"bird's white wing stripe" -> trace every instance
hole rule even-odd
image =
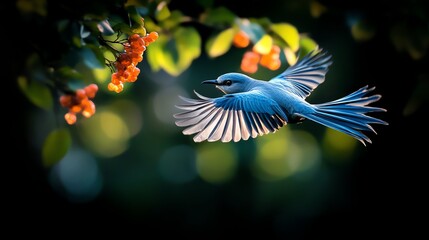
[[[187,126],[192,125],[197,123],[207,116],[212,110],[212,107],[210,106],[203,109],[201,110],[203,111],[196,111],[195,113],[189,112],[187,113],[186,118],[184,118],[175,122],[177,126]],[[198,113],[200,114],[195,114]],[[184,114],[183,116],[185,116]]]
[[[234,125],[233,130],[234,133],[233,138],[234,142],[238,142],[241,138],[242,136],[241,132],[240,119],[238,117],[238,111],[231,111],[231,112],[233,116]]]
[[[226,121],[225,126],[223,130],[221,142],[230,142],[233,138],[234,131],[233,130],[234,126],[233,112],[232,110],[228,110],[226,114]]]
[[[266,134],[270,133],[269,129],[266,126],[263,120],[262,121],[262,116],[261,116],[257,114],[254,115],[258,118],[258,121],[260,124],[262,130],[264,134]]]
[[[247,120],[246,123],[248,122],[249,124],[248,128],[250,127],[251,132],[250,130],[251,136],[252,138],[256,138],[259,134],[259,130],[255,121],[252,115],[252,113],[244,112],[246,117],[245,121],[246,120]]]
[[[259,136],[263,135],[264,133],[261,126],[260,125],[259,119],[255,113],[250,113],[250,116],[253,120],[254,125],[255,123],[255,130]],[[254,136],[257,137],[257,135]]]
[[[228,116],[228,112],[227,110],[223,110],[222,113],[220,120],[219,119],[213,131],[209,135],[207,140],[210,142],[217,141],[221,139],[223,135],[224,130],[226,127],[227,120]]]
[[[175,106],[183,110],[190,111],[194,111],[200,109],[209,105],[213,105],[213,103],[209,102],[205,103],[201,103],[187,104],[176,105],[178,106]],[[179,113],[174,115],[175,118],[179,118],[189,112],[185,112],[183,113]]]
[[[183,134],[188,135],[194,134],[203,130],[213,117],[210,116],[216,115],[218,111],[220,111],[219,109],[215,108],[213,108],[207,116],[206,116],[200,121],[196,124],[183,130]]]
[[[269,131],[270,132],[275,132],[276,130],[274,126],[273,125],[272,121],[274,121],[271,117],[271,116],[266,115],[268,114],[264,114],[260,116],[260,117],[263,122],[265,126]]]
[[[240,123],[241,130],[241,134],[244,140],[248,140],[251,134],[250,133],[252,130],[252,128],[249,128],[249,127],[246,123],[244,119],[243,111],[241,110],[240,110],[236,112],[238,112],[238,116],[237,117]]]
[[[196,100],[186,98],[182,98],[186,103],[181,105],[177,105],[178,108],[184,110],[184,112],[173,115],[177,120],[175,122],[177,126],[187,127],[183,130],[183,134],[187,135],[196,134],[193,138],[195,142],[207,141],[211,142],[216,141],[228,142],[232,141],[237,142],[242,139],[245,140],[276,131],[280,127],[287,123],[280,115],[278,106],[268,105],[267,112],[264,112],[262,105],[253,105],[256,103],[248,102],[248,96],[232,96],[230,95],[220,100],[207,98],[199,95],[200,99]],[[273,104],[267,98],[265,104]]]
[[[196,135],[193,138],[195,142],[199,142],[207,140],[211,133],[219,122],[223,114],[223,110],[221,109],[216,109],[217,111],[211,119],[208,119],[208,124]]]

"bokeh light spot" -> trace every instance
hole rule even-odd
[[[352,137],[343,133],[333,130],[328,128],[325,133],[323,141],[323,147],[329,160],[334,161],[343,161],[351,158],[357,145],[358,141]]]
[[[265,142],[261,144],[256,160],[258,164],[261,168],[261,170],[265,172],[271,176],[277,178],[281,178],[287,176],[289,173],[288,160],[287,162],[286,156],[288,145],[286,139],[276,139],[271,142]]]
[[[267,135],[267,139],[262,139],[257,141],[258,147],[255,164],[255,175],[262,180],[271,181],[280,180],[300,172],[303,172],[310,169],[318,163],[321,157],[320,150],[314,137],[310,134],[304,131],[281,131],[272,135]]]
[[[104,157],[113,157],[123,153],[127,149],[130,136],[127,125],[119,115],[109,110],[101,109],[95,115],[85,121],[82,122],[82,126],[79,130],[82,135],[81,140],[95,153]]]
[[[123,122],[124,122],[128,132],[130,136],[134,136],[139,133],[142,127],[143,123],[143,118],[142,113],[140,108],[135,102],[128,100],[117,100],[112,103],[109,107],[112,111],[118,114]]]
[[[159,170],[163,178],[168,181],[174,183],[180,184],[188,182],[194,179],[197,175],[196,170],[196,154],[194,150],[190,147],[185,145],[179,145],[168,149],[164,151],[159,161]]]
[[[107,67],[103,68],[96,68],[92,69],[92,72],[95,79],[98,83],[104,83],[110,80],[111,74],[112,74],[110,69]]]
[[[153,105],[154,111],[156,116],[161,122],[169,124],[174,125],[174,120],[173,115],[178,111],[175,105],[177,105],[179,101],[178,95],[182,95],[183,96],[185,92],[182,88],[178,87],[167,87],[169,88],[164,88],[157,92],[154,97],[153,101]]]
[[[103,132],[107,137],[112,139],[121,141],[129,138],[129,133],[124,121],[117,115],[111,112],[103,112],[99,114],[100,127]]]
[[[102,188],[102,177],[95,159],[89,154],[81,150],[70,150],[66,156],[52,169],[51,178],[51,183],[57,191],[58,191],[72,202],[87,202],[93,200],[100,192]]]
[[[231,145],[220,143],[207,143],[197,150],[197,170],[202,179],[208,182],[213,183],[223,183],[228,181],[234,176],[237,165],[236,154],[235,149]]]

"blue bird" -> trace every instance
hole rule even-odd
[[[333,101],[320,104],[311,104],[305,100],[318,85],[324,82],[328,67],[332,64],[331,55],[322,49],[318,49],[309,53],[294,65],[288,68],[282,73],[268,81],[254,79],[241,73],[227,73],[220,76],[215,80],[206,80],[201,83],[214,85],[226,95],[216,98],[208,98],[195,92],[199,99],[192,99],[179,96],[185,103],[175,106],[183,111],[174,115],[177,120],[175,124],[180,127],[186,127],[182,134],[189,135],[195,134],[193,141],[198,142],[207,141],[211,142],[220,140],[225,142],[245,140],[266,134],[275,132],[280,128],[289,123],[299,123],[307,119],[352,136],[365,145],[372,142],[362,131],[370,131],[376,133],[371,124],[378,124],[389,125],[385,121],[366,115],[370,112],[386,112],[384,108],[367,106],[379,100],[381,95],[365,96],[376,88],[365,86],[346,96]]]

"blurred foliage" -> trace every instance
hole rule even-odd
[[[428,27],[429,19],[428,15],[429,11],[427,3],[419,0],[403,1],[398,1],[397,5],[386,1],[362,1],[355,5],[336,4],[336,1],[324,0],[312,0],[310,6],[311,13],[313,17],[318,18],[324,14],[341,12],[349,25],[351,34],[356,41],[362,42],[371,40],[377,34],[385,35],[394,46],[398,52],[405,52],[412,58],[416,60],[422,59],[428,53],[429,43],[429,31]],[[384,19],[378,20],[380,15],[384,16]],[[368,12],[368,8],[373,9]]]
[[[18,0],[16,6],[26,21],[34,21],[33,27],[45,29],[42,37],[28,39],[35,53],[29,54],[26,70],[18,78],[18,83],[22,91],[35,105],[48,110],[53,108],[58,109],[57,98],[63,95],[71,95],[60,105],[70,108],[70,113],[65,115],[67,122],[73,125],[76,121],[76,113],[87,106],[76,95],[78,91],[93,82],[100,84],[102,89],[106,89],[107,75],[97,79],[98,71],[119,71],[117,62],[121,62],[126,40],[130,35],[137,34],[147,42],[146,37],[151,32],[158,32],[159,38],[144,49],[149,48],[147,55],[149,65],[153,73],[162,70],[173,76],[178,76],[191,66],[192,62],[200,56],[203,43],[206,55],[211,58],[221,57],[231,49],[234,36],[241,31],[249,36],[251,43],[248,47],[261,54],[269,54],[273,45],[280,46],[289,65],[295,64],[298,54],[304,55],[318,46],[316,43],[306,35],[300,35],[296,27],[289,23],[273,23],[267,18],[241,18],[225,7],[216,7],[211,3],[200,3],[204,9],[197,18],[187,16],[179,10],[169,8],[169,1],[158,0],[154,1],[128,1],[114,0],[103,2],[103,8],[96,8],[97,2],[86,4],[84,8],[79,7],[80,2],[33,0]],[[211,32],[204,43],[195,24],[207,26]],[[112,76],[112,82],[107,86],[110,91],[122,92],[122,83],[116,83]],[[107,113],[100,116],[101,122],[115,122],[115,116],[108,117]],[[86,116],[91,116],[95,111],[94,106]],[[49,163],[53,163],[52,157],[44,157]],[[107,146],[112,143],[106,142]],[[118,121],[117,126],[121,126]]]
[[[42,152],[42,156],[43,162],[45,166],[49,167],[55,164],[59,161],[65,156],[71,145],[71,135],[67,129],[56,129],[49,134],[46,139],[43,146]]]
[[[300,231],[303,223],[321,215],[326,211],[347,208],[350,203],[355,204],[355,198],[346,182],[351,174],[347,168],[339,170],[338,166],[352,164],[359,157],[376,150],[363,150],[355,140],[341,133],[304,123],[297,127],[290,125],[264,137],[231,144],[206,143],[196,144],[175,127],[172,116],[178,95],[186,96],[203,81],[230,70],[240,71],[240,62],[245,51],[255,48],[264,53],[274,45],[280,45],[282,68],[277,71],[261,69],[253,74],[255,78],[266,79],[280,72],[323,42],[335,54],[335,59],[347,59],[343,62],[334,60],[333,71],[328,72],[331,80],[312,96],[314,100],[339,94],[348,86],[372,80],[353,71],[356,66],[377,70],[376,78],[387,86],[398,79],[385,79],[386,69],[402,68],[399,63],[381,71],[377,61],[384,62],[385,51],[398,51],[396,57],[409,59],[419,67],[427,57],[429,14],[423,1],[402,1],[398,7],[386,1],[367,3],[361,0],[352,5],[326,0],[292,1],[276,1],[272,4],[257,1],[243,2],[237,7],[230,1],[195,0],[191,2],[175,0],[96,0],[92,1],[40,0],[16,0],[20,21],[26,32],[19,61],[14,64],[22,67],[14,82],[23,94],[36,108],[25,109],[27,118],[21,122],[27,124],[28,134],[25,138],[36,153],[35,160],[46,170],[48,182],[56,192],[72,203],[105,200],[127,216],[151,217],[172,214],[182,219],[169,219],[180,227],[198,228],[207,223],[212,224],[219,223],[219,210],[227,210],[232,220],[225,219],[225,225],[235,226],[235,220],[247,218],[249,222],[271,224],[274,231]],[[156,31],[160,37],[148,47],[140,64],[141,72],[135,85],[125,85],[121,95],[107,90],[112,74],[112,64],[123,50],[122,41],[133,34],[144,35]],[[95,115],[70,126],[62,119],[66,110],[60,107],[59,98],[65,94],[71,94],[92,83],[99,84],[99,92],[93,101],[98,106]],[[428,79],[427,68],[422,67],[418,73],[418,84],[406,102],[403,114],[409,117],[428,101]],[[379,40],[377,47],[364,56],[376,59],[358,65],[357,48]],[[250,45],[243,49],[236,48],[232,43],[234,35],[242,30],[250,37]],[[316,36],[310,31],[320,28],[318,23],[338,29],[320,29]],[[400,96],[386,96],[401,107]],[[376,193],[391,182],[373,186]],[[406,72],[403,76],[412,79],[414,73]],[[346,26],[347,36],[342,35],[342,26]]]

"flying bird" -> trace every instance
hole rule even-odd
[[[383,108],[368,106],[382,97],[378,94],[368,95],[376,88],[365,86],[346,96],[333,101],[319,104],[311,104],[305,100],[324,80],[329,67],[332,63],[331,55],[322,49],[316,49],[305,56],[294,65],[290,66],[282,73],[268,81],[255,79],[240,73],[226,73],[213,80],[202,81],[203,84],[212,84],[226,95],[216,98],[208,98],[194,91],[199,99],[193,99],[179,96],[185,103],[175,106],[183,111],[174,115],[176,125],[180,127],[186,127],[182,133],[186,135],[195,135],[192,139],[196,142],[208,141],[213,142],[218,140],[225,142],[245,140],[266,134],[275,132],[282,127],[289,124],[302,122],[307,119],[349,135],[358,140],[365,145],[371,143],[371,139],[363,133],[367,131],[376,133],[371,124],[389,125],[385,121],[366,115],[370,112],[386,112]]]

